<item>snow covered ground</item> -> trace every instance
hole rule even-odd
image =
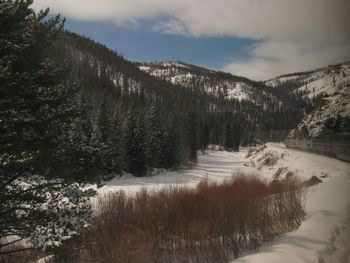
[[[246,159],[248,148],[238,153],[232,153],[224,151],[209,151],[203,155],[199,155],[197,166],[192,169],[171,172],[165,171],[151,177],[139,178],[128,176],[114,179],[98,190],[101,195],[113,191],[122,190],[131,195],[142,188],[153,189],[158,189],[166,186],[179,184],[192,187],[204,179],[221,181],[229,177],[235,172],[255,172],[269,180],[280,179],[290,176],[299,176],[304,180],[308,180],[314,175],[320,178],[323,182],[308,189],[305,202],[306,218],[299,228],[272,242],[264,244],[257,253],[242,256],[231,262],[286,263],[308,262],[323,263],[341,263],[350,262],[350,164],[334,159],[323,156],[288,149],[282,144],[267,144],[267,146]],[[268,163],[266,157],[276,161]]]
[[[258,253],[247,255],[232,262],[257,262],[262,263],[266,262],[271,263],[277,262],[292,263],[305,262],[326,263],[343,263],[350,262],[350,164],[345,162],[319,155],[287,149],[282,146],[268,144],[267,148],[249,159],[253,162],[259,162],[258,160],[268,152],[276,155],[282,158],[272,167],[262,166],[261,171],[264,176],[274,175],[281,168],[285,168],[306,180],[314,175],[321,179],[323,182],[309,189],[306,198],[305,210],[307,215],[304,221],[301,225],[298,230],[288,233],[284,236],[272,242],[265,244],[260,248]]]
[[[244,166],[248,164],[248,160],[244,157],[248,151],[245,148],[242,152],[234,153],[223,151],[216,151],[212,150],[208,151],[204,154],[199,153],[198,164],[194,169],[189,169],[177,171],[168,171],[160,172],[153,176],[137,178],[131,175],[127,175],[120,178],[115,178],[107,183],[102,187],[97,190],[100,195],[115,191],[122,190],[128,194],[132,194],[142,189],[143,188],[155,190],[164,187],[174,185],[182,185],[190,187],[194,187],[201,181],[204,179],[220,181],[232,176],[233,173],[239,171],[251,171],[254,169]]]

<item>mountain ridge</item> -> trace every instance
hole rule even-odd
[[[349,92],[350,88],[350,62],[344,62],[311,71],[291,74],[278,77],[264,82],[268,85],[276,89],[287,89],[290,94],[299,96],[304,101],[312,106],[313,110],[310,114],[306,114],[296,128],[291,131],[290,135],[296,137],[323,137],[338,132],[350,132],[350,96]]]

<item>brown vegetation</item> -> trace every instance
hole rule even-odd
[[[35,262],[40,258],[45,256],[45,252],[35,249],[34,248],[31,244],[25,241],[21,242],[16,242],[7,246],[6,244],[8,244],[12,242],[8,239],[4,239],[4,238],[0,240],[0,247],[1,251],[0,256],[0,262],[13,263],[20,263]],[[13,241],[14,240],[16,240],[20,237],[14,237]]]
[[[144,190],[140,191],[136,196],[128,196],[123,192],[114,193],[99,201],[100,210],[89,230],[82,233],[80,238],[68,242],[57,252],[56,261],[59,262],[189,262],[227,262],[231,258],[237,258],[242,251],[253,251],[258,249],[259,245],[297,227],[300,223],[304,215],[301,203],[302,193],[300,184],[295,181],[288,181],[269,183],[260,180],[255,176],[237,175],[222,183],[203,181],[194,189],[177,186],[168,188],[155,192]]]

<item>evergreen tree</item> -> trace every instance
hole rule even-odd
[[[61,235],[53,231],[45,241],[45,236],[56,227],[64,227],[66,231],[73,231],[72,226],[77,227],[72,218],[74,214],[87,212],[87,206],[78,203],[85,195],[78,189],[68,187],[58,195],[57,191],[62,187],[62,182],[51,183],[45,179],[39,180],[37,175],[43,175],[47,177],[57,176],[58,168],[65,162],[65,156],[69,156],[68,149],[64,146],[68,139],[68,133],[71,113],[74,108],[69,89],[60,84],[65,67],[49,59],[46,53],[57,33],[61,30],[63,23],[59,16],[47,19],[48,10],[36,14],[30,7],[32,0],[26,0],[14,1],[9,0],[0,2],[0,216],[0,249],[12,243],[3,243],[2,237],[18,235],[20,239],[38,234],[43,239],[36,245],[43,246],[46,241],[57,242]],[[75,203],[77,207],[70,211],[59,206],[60,201],[66,197],[71,198],[73,208]],[[41,208],[45,202],[53,207],[50,211]],[[83,223],[85,215],[81,214],[76,223]],[[0,254],[9,253],[0,250]]]
[[[163,124],[160,118],[160,109],[156,106],[152,106],[149,114],[147,124],[146,122],[148,133],[148,139],[147,137],[148,142],[147,153],[148,165],[154,168],[158,168],[162,167],[161,154],[162,148],[165,143],[164,132],[164,127],[162,127]]]
[[[233,126],[233,151],[239,151],[239,147],[241,143],[241,125],[237,122],[239,121],[235,121],[235,122]]]
[[[204,122],[204,124],[203,124],[203,120],[200,125],[200,133],[199,131],[200,136],[199,139],[200,149],[203,153],[207,149],[210,142],[210,133],[209,128],[207,122]]]
[[[136,176],[145,176],[147,171],[147,162],[145,152],[146,148],[145,141],[145,129],[144,122],[141,115],[131,111],[129,114],[127,129],[126,148],[127,159],[128,169],[129,172]]]
[[[0,69],[1,129],[1,156],[7,155],[10,159],[31,159],[32,166],[45,166],[45,162],[51,157],[52,153],[48,151],[55,141],[53,133],[57,132],[57,128],[67,111],[61,106],[66,94],[63,87],[58,85],[63,73],[63,68],[46,58],[43,52],[49,45],[57,31],[63,26],[59,16],[42,22],[49,11],[41,12],[37,15],[28,7],[32,1],[1,1],[1,34],[1,43],[0,47],[1,61]]]
[[[108,123],[106,138],[106,147],[104,152],[103,157],[106,163],[105,169],[109,172],[113,174],[117,174],[121,175],[125,168],[125,154],[124,135],[122,127],[121,119],[117,110],[116,112],[110,119]]]
[[[228,151],[232,151],[234,147],[234,138],[232,126],[230,122],[227,122],[225,126],[224,139],[224,149]]]
[[[197,114],[194,112],[189,112],[186,119],[186,134],[187,146],[189,150],[189,158],[192,162],[197,160],[198,140],[198,121]]]

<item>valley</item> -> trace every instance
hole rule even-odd
[[[349,39],[343,40],[346,15],[339,25],[342,9],[332,18],[333,2],[328,3],[332,8],[324,7],[328,19],[308,21],[310,12],[322,13],[314,3],[297,13],[293,8],[310,4],[305,2],[281,7],[280,3],[252,5],[251,1],[220,1],[214,4],[195,0],[161,3],[157,1],[88,1],[0,0],[0,262],[13,263],[233,263],[237,262],[300,263],[350,263],[350,165],[348,161],[350,154],[350,74]],[[293,11],[301,18],[285,24],[282,18]],[[54,8],[52,13],[49,8],[40,10],[43,4]]]

